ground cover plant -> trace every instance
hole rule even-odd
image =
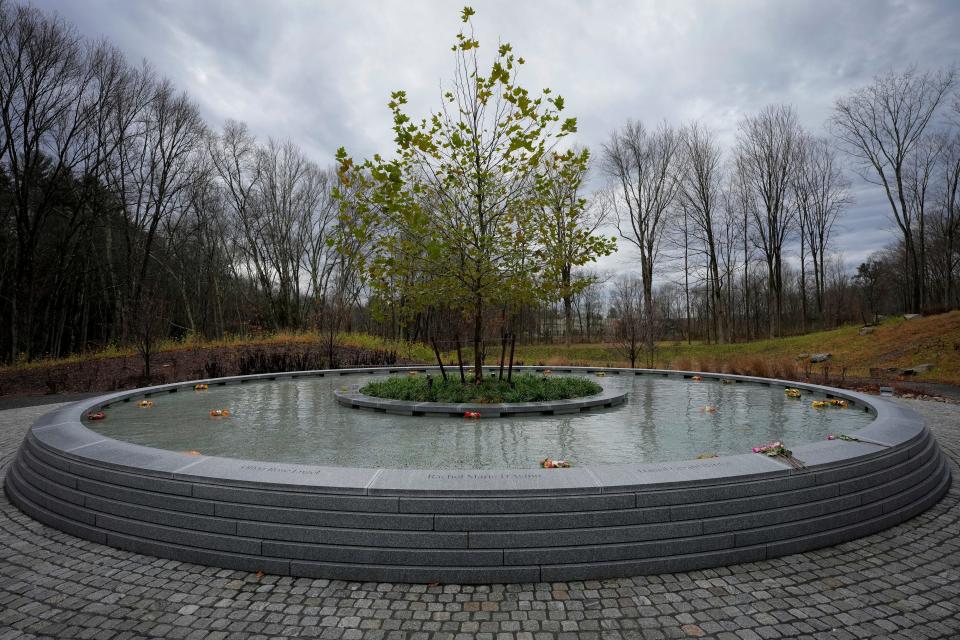
[[[517,374],[509,381],[493,377],[485,377],[477,384],[472,376],[467,376],[465,382],[452,376],[447,379],[431,375],[413,376],[397,376],[369,383],[360,389],[363,394],[381,398],[421,402],[461,403],[466,402],[487,403],[546,401],[579,398],[602,392],[602,387],[590,379],[574,376],[552,376],[533,374]]]

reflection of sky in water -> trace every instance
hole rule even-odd
[[[134,400],[107,409],[107,420],[86,425],[107,436],[139,444],[178,451],[196,450],[208,455],[291,463],[396,468],[531,468],[545,457],[564,458],[578,465],[694,459],[701,454],[723,455],[749,452],[751,447],[779,439],[788,446],[822,439],[830,433],[851,433],[873,419],[861,409],[812,409],[809,394],[798,400],[786,398],[782,388],[708,381],[700,382],[646,376],[610,376],[598,381],[608,388],[625,388],[629,393],[627,405],[572,415],[481,419],[394,416],[343,407],[335,402],[332,390],[346,384],[362,384],[366,376],[309,378],[216,386],[205,392],[183,391],[155,396],[153,409],[139,409]],[[215,420],[208,415],[212,408],[228,408],[234,416]],[[705,406],[717,407],[715,414],[702,411]]]

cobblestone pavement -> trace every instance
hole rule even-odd
[[[49,529],[22,514],[0,493],[0,640],[18,637],[138,638],[254,638],[281,637],[438,639],[443,638],[530,639],[551,638],[662,638],[705,637],[744,640],[782,638],[959,638],[960,630],[960,471],[955,468],[952,490],[936,505],[911,521],[882,533],[822,550],[767,561],[703,571],[602,581],[478,586],[360,583],[257,575],[164,560],[116,550]],[[909,400],[910,404],[929,418],[940,443],[955,462],[960,461],[960,406]],[[30,421],[55,406],[0,411],[0,477],[14,454]]]

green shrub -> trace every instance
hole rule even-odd
[[[359,391],[367,395],[382,398],[420,402],[471,403],[490,403],[544,401],[578,398],[600,393],[603,387],[588,378],[569,376],[547,376],[525,373],[513,376],[512,383],[490,376],[483,379],[479,385],[475,384],[472,377],[468,377],[466,384],[461,383],[458,376],[450,374],[445,382],[439,375],[397,376],[368,383]]]

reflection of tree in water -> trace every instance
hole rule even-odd
[[[712,382],[706,383],[700,383],[705,387],[707,399],[705,403],[697,409],[700,414],[701,433],[699,438],[690,440],[696,443],[696,448],[700,450],[697,455],[721,455],[721,450],[725,452],[724,441],[724,433],[729,428],[730,422],[727,414],[732,410],[736,412],[734,403],[725,401],[732,395],[720,382]],[[716,412],[704,412],[700,410],[705,406],[715,407]],[[709,438],[702,437],[705,434],[709,434]]]
[[[650,451],[655,451],[658,445],[657,426],[654,419],[655,381],[645,376],[635,376],[629,398],[631,409],[630,414],[637,417],[640,428],[637,439],[633,442],[632,451],[632,457],[638,461],[645,461]]]
[[[765,423],[766,429],[766,442],[791,439],[787,437],[790,417],[785,411],[785,395],[781,389],[779,394],[771,393],[769,396],[769,402],[768,407],[769,416]],[[771,390],[779,390],[776,388],[771,386]]]

